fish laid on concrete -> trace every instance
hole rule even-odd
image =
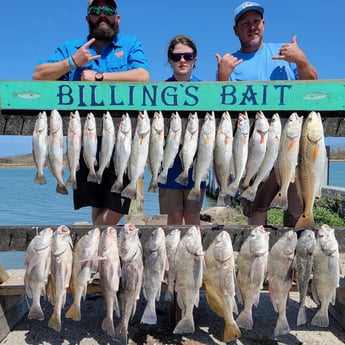
[[[52,110],[51,113],[49,123],[49,128],[50,130],[48,144],[48,150],[49,168],[53,175],[56,179],[57,183],[56,192],[63,194],[69,194],[65,184],[63,180],[64,171],[63,166],[64,143],[63,132],[63,125],[62,118],[60,114],[57,110]]]
[[[235,266],[233,249],[230,236],[227,231],[222,231],[217,235],[215,239],[208,248],[205,254],[206,271],[204,275],[204,282],[206,293],[206,299],[211,309],[218,315],[224,319],[225,325],[223,339],[224,342],[233,341],[241,336],[241,332],[233,317],[233,313],[237,314],[238,312],[235,296],[236,292],[236,285]]]
[[[248,116],[246,112],[239,114],[238,118],[237,125],[233,140],[233,161],[235,178],[227,188],[226,193],[233,198],[237,195],[240,183],[245,172],[245,168],[247,160],[248,155],[249,137],[249,133],[250,125]]]
[[[141,319],[141,323],[153,325],[157,323],[156,309],[155,304],[156,300],[159,301],[161,293],[161,285],[164,279],[165,271],[168,270],[168,263],[165,239],[165,234],[163,228],[159,227],[153,230],[148,242],[147,247],[144,253],[144,267],[143,290],[143,295],[147,302]]]
[[[330,304],[334,305],[336,297],[336,290],[339,285],[340,274],[339,251],[338,243],[334,233],[334,229],[325,224],[320,227],[317,233],[316,247],[314,252],[313,263],[312,295],[314,300],[321,307],[314,316],[311,322],[312,326],[323,327],[329,327],[329,322],[328,309]]]
[[[214,158],[213,162],[214,166],[214,170],[217,182],[219,186],[219,190],[217,200],[217,206],[225,206],[226,190],[229,183],[231,167],[231,163],[233,148],[233,134],[232,121],[230,115],[230,113],[226,111],[227,112],[223,112],[220,122],[217,129],[215,145],[214,154]]]
[[[70,234],[70,229],[64,225],[60,225],[54,232],[51,245],[51,273],[48,284],[48,297],[54,307],[53,312],[47,325],[59,333],[61,330],[61,313],[66,301],[67,289],[68,289],[72,272],[73,256],[73,243]]]
[[[24,283],[26,295],[33,300],[29,311],[28,318],[31,319],[43,320],[44,316],[40,302],[40,296],[46,296],[46,286],[51,267],[51,244],[53,233],[53,229],[49,228],[45,228],[38,233],[30,242],[25,253],[24,262],[26,268],[24,278]]]
[[[293,272],[293,264],[294,254],[297,243],[297,233],[292,230],[289,230],[282,235],[279,239],[272,247],[269,253],[268,260],[268,278],[270,298],[274,309],[278,314],[278,318],[276,324],[274,332],[274,337],[276,337],[290,333],[290,327],[286,315],[286,308],[289,292],[292,286]]]
[[[325,144],[323,124],[320,113],[310,112],[303,125],[302,130],[300,148],[299,171],[299,175],[301,187],[301,191],[304,207],[303,213],[298,220],[295,226],[295,230],[312,229],[315,224],[313,212],[314,201],[316,197],[321,197],[322,193],[321,190],[322,178],[324,174],[327,161],[327,156]]]
[[[46,184],[46,179],[44,175],[44,168],[46,165],[47,156],[48,152],[48,124],[47,115],[45,111],[39,113],[36,120],[32,138],[32,152],[37,172],[34,179],[34,183],[42,185],[42,184]]]
[[[204,255],[201,238],[200,228],[192,225],[181,239],[177,247],[175,256],[176,280],[175,290],[177,294],[177,303],[181,311],[181,319],[174,328],[173,333],[175,334],[194,333],[195,329],[193,314],[194,306],[198,307],[199,301],[199,292],[202,282],[204,267]]]
[[[276,178],[280,187],[276,195],[273,199],[270,206],[274,208],[280,208],[286,210],[288,207],[288,190],[290,183],[295,182],[295,175],[299,151],[299,145],[302,127],[303,117],[294,112],[290,116],[284,126],[281,137],[279,150],[275,168]]]
[[[299,293],[299,309],[297,319],[297,326],[306,324],[307,320],[305,308],[305,302],[308,290],[310,278],[312,273],[313,259],[313,254],[315,250],[316,246],[316,241],[314,231],[305,229],[301,234],[297,241],[295,258],[294,259],[294,266],[297,273],[297,285]]]
[[[144,175],[144,171],[148,158],[149,147],[150,133],[150,120],[147,111],[142,111],[144,112],[139,112],[137,119],[136,127],[133,138],[131,148],[131,152],[128,164],[128,174],[130,182],[121,193],[122,197],[125,197],[131,199],[136,199],[137,195],[137,180]]]
[[[119,253],[121,261],[121,281],[118,296],[121,318],[115,330],[115,340],[123,345],[128,345],[128,325],[130,320],[134,315],[136,310],[137,300],[139,300],[143,279],[143,272],[144,268],[143,261],[143,255],[141,243],[138,234],[139,229],[130,223],[126,223],[119,233],[118,242]]]
[[[87,178],[87,181],[97,183],[97,177],[95,169],[97,162],[96,153],[97,155],[97,131],[96,122],[94,114],[90,112],[87,114],[83,130],[83,158],[87,167],[88,167],[89,171]]]
[[[85,299],[87,291],[87,286],[91,279],[98,269],[98,248],[100,237],[100,229],[97,227],[90,230],[78,240],[74,248],[73,255],[73,260],[72,275],[70,284],[73,297],[73,303],[67,311],[65,315],[66,318],[71,318],[75,321],[80,321],[81,319],[80,307],[81,299]]]
[[[167,180],[168,170],[173,166],[175,158],[178,153],[180,145],[182,132],[182,124],[181,119],[178,112],[173,112],[170,119],[169,131],[166,140],[164,150],[164,154],[162,166],[162,169],[157,179],[158,183],[165,184]]]
[[[201,194],[200,186],[202,181],[207,181],[210,164],[212,163],[213,159],[215,143],[216,125],[214,112],[209,113],[206,113],[203,125],[201,127],[195,164],[193,170],[193,175],[194,185],[187,197],[187,199],[192,200],[199,201]]]
[[[237,257],[237,263],[238,267],[237,280],[241,294],[238,299],[244,307],[236,320],[238,326],[245,329],[251,330],[253,328],[252,305],[258,306],[260,297],[260,293],[267,275],[267,264],[269,249],[269,232],[265,231],[264,226],[259,226],[253,229],[252,229],[249,235],[242,245],[239,253]]]
[[[151,128],[149,148],[149,168],[151,175],[151,180],[148,188],[148,192],[158,192],[158,186],[157,181],[159,173],[160,173],[164,155],[164,145],[165,141],[164,132],[164,119],[163,115],[161,111],[158,112],[156,111],[153,116],[153,119],[151,124]]]
[[[123,179],[124,175],[127,170],[127,166],[131,151],[132,135],[132,127],[131,120],[128,113],[122,115],[116,137],[115,150],[113,161],[116,175],[116,180],[111,188],[111,192],[121,193],[123,189]]]
[[[274,113],[272,117],[270,122],[270,126],[268,132],[265,156],[256,175],[252,184],[241,193],[241,197],[246,199],[252,202],[255,198],[260,183],[265,181],[268,177],[273,167],[278,155],[281,133],[281,121],[278,113]]]
[[[99,156],[99,165],[98,169],[96,173],[97,177],[97,183],[99,184],[101,183],[104,170],[109,167],[112,160],[112,156],[114,151],[115,139],[115,129],[113,120],[111,115],[108,110],[107,112],[103,114],[102,123],[102,137],[101,148]]]
[[[108,226],[101,233],[99,244],[99,252],[100,260],[98,264],[99,268],[100,283],[105,304],[106,314],[102,322],[102,328],[109,336],[114,337],[115,333],[113,317],[114,309],[118,317],[120,316],[120,312],[118,303],[117,294],[119,287],[121,272],[120,258],[119,256],[117,240],[117,232],[114,227]]]
[[[80,167],[80,155],[82,143],[82,132],[81,121],[80,116],[78,111],[70,113],[68,129],[67,138],[67,158],[70,175],[66,183],[66,187],[69,187],[75,189],[77,188],[76,174]]]
[[[176,179],[175,181],[183,185],[188,185],[189,179],[189,170],[193,165],[198,146],[199,130],[199,123],[198,114],[195,112],[189,114],[185,131],[183,139],[182,148],[180,154],[183,169],[180,175]]]
[[[175,260],[175,255],[178,243],[179,243],[181,235],[181,231],[178,229],[172,229],[166,236],[166,248],[168,263],[169,270],[165,272],[165,279],[168,285],[165,294],[164,300],[170,302],[174,302],[174,293],[176,273]]]
[[[262,111],[256,113],[253,132],[249,139],[248,148],[248,155],[245,170],[245,172],[242,183],[241,188],[245,189],[249,186],[253,178],[257,173],[261,165],[265,155],[266,151],[267,142],[269,126],[269,123],[266,117]]]

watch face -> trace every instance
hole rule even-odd
[[[102,81],[103,79],[103,73],[98,72],[98,73],[95,74],[95,80],[98,81]]]

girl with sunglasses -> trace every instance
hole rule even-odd
[[[189,170],[187,185],[179,184],[176,180],[183,170],[182,162],[179,154],[177,154],[173,166],[169,169],[166,184],[158,183],[159,189],[160,214],[167,214],[167,225],[200,225],[200,211],[202,206],[206,185],[204,181],[201,186],[201,196],[199,201],[189,200],[187,198],[190,191],[194,185],[192,177],[192,166]],[[195,44],[189,37],[182,35],[177,35],[170,42],[167,53],[168,61],[174,74],[169,78],[165,80],[168,82],[197,82],[201,80],[192,74],[197,58],[197,48]]]

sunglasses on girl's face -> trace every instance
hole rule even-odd
[[[175,62],[176,62],[180,61],[182,57],[187,61],[192,61],[195,57],[194,53],[192,52],[187,52],[185,53],[171,53],[170,55],[170,59]]]
[[[111,16],[116,14],[116,10],[114,7],[106,6],[95,6],[89,8],[88,14],[91,15],[99,16],[103,10],[103,13],[107,16]]]

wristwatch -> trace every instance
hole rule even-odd
[[[103,73],[99,72],[98,71],[95,75],[95,81],[103,81],[104,76]]]

